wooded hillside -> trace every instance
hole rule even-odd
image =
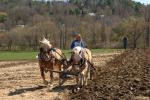
[[[50,40],[53,45],[62,49],[66,49],[70,48],[70,44],[73,39],[71,32],[76,32],[82,34],[83,40],[85,41],[87,48],[122,48],[122,41],[123,37],[128,37],[128,44],[130,48],[143,47],[150,47],[150,5],[144,5],[138,2],[135,2],[131,0],[68,0],[68,2],[56,1],[55,0],[51,2],[42,0],[41,1],[23,0],[0,0],[0,50],[27,50],[31,49],[35,50],[38,49],[39,44],[39,40],[44,36]]]

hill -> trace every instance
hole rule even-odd
[[[22,47],[36,49],[38,48],[38,40],[40,40],[43,35],[51,40],[52,44],[60,48],[65,49],[69,48],[70,42],[72,40],[71,33],[74,31],[82,34],[84,40],[89,48],[122,48],[122,38],[127,35],[129,42],[129,48],[136,46],[133,44],[140,44],[135,47],[144,47],[145,43],[147,46],[149,42],[149,35],[149,26],[150,28],[149,21],[150,17],[149,10],[150,7],[134,1],[130,0],[70,0],[67,2],[56,1],[50,2],[51,1],[44,2],[43,0],[39,1],[25,0],[0,0],[0,30],[5,30],[7,34],[5,34],[5,38],[0,36],[1,44],[0,42],[1,49],[22,49]],[[92,38],[87,38],[90,36]],[[15,41],[12,40],[15,38]],[[144,23],[147,22],[149,23]]]

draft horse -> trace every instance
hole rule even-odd
[[[62,57],[62,51],[60,49],[56,48],[52,48],[51,44],[50,43],[47,39],[44,38],[42,41],[39,42],[43,44],[42,45],[40,48],[40,53],[38,54],[38,58],[40,70],[42,79],[43,79],[43,83],[45,84],[49,84],[48,83],[45,78],[45,74],[44,73],[49,71],[50,75],[50,81],[53,82],[54,77],[52,69],[53,71],[54,69],[58,71],[61,71],[63,66]],[[59,85],[60,83],[60,73],[59,75]]]
[[[86,48],[76,47],[74,48],[73,48],[71,57],[72,61],[72,66],[71,66],[66,70],[73,72],[71,73],[75,73],[76,75],[77,88],[78,86],[79,88],[85,85],[87,85],[88,76],[91,77],[90,70],[92,66],[93,68],[92,62],[92,58],[91,51],[88,49]]]

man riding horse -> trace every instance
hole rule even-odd
[[[83,42],[80,34],[77,34],[74,41],[72,42],[71,46],[72,52],[70,60],[69,59],[70,66],[67,70],[73,73],[77,73],[76,77],[77,85],[80,86],[87,85],[87,79],[90,72],[90,65],[93,69],[94,67],[93,68],[92,58],[91,51],[89,49],[85,48],[84,49],[84,44]],[[91,75],[90,76],[91,78]]]
[[[78,46],[82,48],[84,48],[84,43],[83,42],[80,34],[74,33],[75,37],[75,40],[72,41],[71,46],[70,45],[71,50],[76,47]],[[72,54],[71,57],[69,61],[70,65],[72,63],[73,59],[72,58]]]

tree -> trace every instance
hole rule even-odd
[[[3,23],[6,19],[8,15],[6,15],[8,14],[4,12],[0,12],[0,23]]]
[[[147,5],[146,9],[145,7],[145,31],[146,29],[145,41],[146,47],[150,47],[150,5]]]
[[[143,30],[144,26],[144,22],[143,24],[144,21],[143,18],[139,18],[131,17],[127,19],[123,21],[121,21],[123,22],[119,24],[118,27],[117,26],[114,30],[114,32],[118,34],[117,36],[119,40],[119,37],[121,40],[123,36],[127,36],[129,38],[129,42],[131,46],[131,47],[136,48],[137,48],[137,43],[141,36],[142,36],[144,28]]]

